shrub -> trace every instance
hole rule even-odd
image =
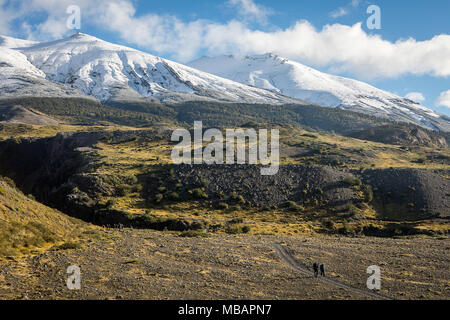
[[[245,204],[246,201],[242,195],[238,195],[237,199],[236,199],[238,203],[243,204]]]
[[[197,238],[202,237],[208,237],[208,235],[200,231],[194,230],[189,230],[187,231],[181,232],[179,236],[182,237],[193,237]]]
[[[371,186],[369,185],[363,185],[363,188],[362,188],[364,195],[364,202],[369,203],[373,201],[373,191]]]
[[[345,183],[350,186],[361,186],[362,184],[362,183],[361,179],[357,177],[349,176],[350,177],[346,177],[344,180]]]
[[[138,180],[136,176],[134,175],[130,175],[125,178],[126,183],[130,185],[133,185],[138,183]]]
[[[238,195],[234,190],[230,195],[229,198],[231,201],[236,202],[242,204],[244,204],[246,202],[243,196],[242,195]]]
[[[173,192],[169,195],[169,199],[174,201],[179,200],[180,197],[178,193],[177,192]]]
[[[131,187],[125,184],[119,184],[116,188],[117,192],[117,195],[123,197],[128,195],[131,191]]]
[[[193,230],[200,230],[204,228],[204,224],[201,222],[195,221],[191,223],[190,229]]]
[[[82,247],[81,244],[70,241],[69,241],[57,247],[60,250],[71,250],[80,249]]]
[[[112,199],[111,199],[107,201],[105,205],[107,209],[112,209],[116,203],[116,201]]]
[[[416,161],[416,163],[420,164],[424,164],[426,162],[426,158],[422,157],[420,159],[419,157]]]
[[[303,134],[302,135],[302,136],[311,138],[316,139],[318,138],[318,136],[313,134],[307,133]]]
[[[124,264],[140,264],[140,260],[136,259],[132,259],[132,260],[125,261]]]
[[[330,231],[332,232],[336,232],[337,228],[335,223],[334,222],[330,220],[327,220],[323,222],[323,225],[325,229]]]
[[[7,177],[0,177],[0,179],[4,181],[5,183],[11,187],[11,188],[16,189],[16,185],[14,181],[11,178]]]
[[[353,203],[349,203],[347,206],[347,208],[348,212],[351,217],[355,217],[358,213],[359,212],[357,208]]]
[[[344,223],[342,227],[340,228],[339,228],[338,232],[341,234],[345,235],[349,235],[354,234],[354,231],[348,223]]]
[[[164,196],[161,194],[159,193],[155,195],[155,203],[161,203],[162,199],[163,201]]]
[[[229,234],[238,234],[242,232],[242,230],[240,226],[232,225],[234,226],[230,226],[226,228],[225,232]]]
[[[288,201],[286,204],[287,207],[289,211],[296,212],[301,212],[305,209],[303,207],[299,205],[296,202],[292,201]]]
[[[196,189],[189,191],[195,199],[207,199],[208,197],[208,196],[204,190],[205,189],[200,188],[196,188]]]
[[[233,226],[228,226],[225,231],[226,233],[231,234],[239,234],[246,233],[250,232],[250,227],[245,225],[231,225]]]
[[[229,206],[227,203],[221,202],[218,204],[219,209],[226,210],[230,207]]]
[[[235,218],[233,219],[229,221],[228,220],[228,224],[236,224],[234,225],[239,224],[243,223],[243,219],[241,218]]]

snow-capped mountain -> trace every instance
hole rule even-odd
[[[324,73],[296,62],[271,54],[240,57],[230,55],[214,57],[204,57],[187,64],[194,68],[245,84],[270,90],[291,97],[310,101],[323,106],[340,108],[394,120],[415,123],[429,128],[450,131],[450,121],[430,109],[415,102],[376,88],[363,82]]]
[[[38,42],[27,40],[18,39],[6,36],[1,36],[0,34],[0,47],[11,48],[15,48],[28,47],[37,44]]]
[[[46,43],[40,43],[0,36],[0,98],[7,97],[33,96],[48,97],[84,97],[105,101],[112,100],[133,101],[152,100],[156,99],[165,102],[176,102],[197,100],[273,104],[299,104],[312,103],[329,107],[336,107],[399,121],[415,123],[428,128],[450,131],[450,123],[448,119],[421,105],[412,101],[381,90],[362,82],[323,73],[298,63],[270,54],[247,57],[224,56],[213,58],[204,57],[187,66],[130,48],[110,43],[88,35],[78,33],[68,38]]]
[[[52,82],[46,79],[45,73],[37,68],[28,60],[26,56],[19,51],[10,48],[32,45],[36,43],[23,40],[0,36],[0,97],[36,96],[63,97],[80,97],[85,96],[77,90],[64,85]]]
[[[30,43],[11,38],[3,37],[0,54],[0,62],[6,67],[15,67],[8,70],[9,75],[16,73],[32,77],[38,79],[64,85],[68,91],[75,90],[85,95],[94,97],[102,101],[113,100],[138,100],[146,98],[155,98],[163,101],[216,100],[232,102],[266,103],[279,104],[299,101],[268,90],[252,87],[213,75],[158,57],[130,48],[106,42],[88,35],[78,33],[66,39],[45,43]],[[3,78],[2,82],[9,82]],[[11,92],[11,86],[7,87]],[[3,95],[3,88],[0,94]]]

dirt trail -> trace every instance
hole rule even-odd
[[[274,243],[273,245],[277,253],[285,263],[289,265],[293,269],[298,272],[310,276],[314,276],[313,272],[309,270],[296,261],[295,257],[290,253],[288,249],[280,244]],[[360,294],[372,298],[379,300],[392,300],[392,298],[369,291],[353,287],[333,279],[325,277],[324,276],[316,279],[323,282],[329,284],[348,290],[354,293]]]

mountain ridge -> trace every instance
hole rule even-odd
[[[130,48],[110,43],[86,34],[78,33],[67,38],[50,42],[33,44],[15,49],[3,47],[0,53],[0,59],[5,60],[3,56],[16,54],[24,63],[18,63],[21,71],[32,72],[35,79],[44,79],[51,82],[64,85],[68,88],[102,101],[115,100],[138,100],[153,98],[163,101],[174,102],[192,100],[204,100],[234,102],[245,102],[278,104],[291,103],[303,103],[299,100],[290,98],[267,90],[245,85],[202,72],[181,64]],[[15,43],[11,39],[6,43]],[[13,77],[18,73],[13,71]],[[26,65],[24,57],[29,65]]]
[[[430,129],[450,131],[450,123],[448,119],[430,109],[410,100],[380,89],[360,81],[324,73],[302,64],[271,53],[261,55],[245,56],[224,55],[215,57],[203,57],[187,64],[190,66],[226,78],[242,83],[251,85],[274,91],[295,98],[306,100],[326,107],[339,108],[373,115],[386,118],[392,117],[396,120],[418,124]]]
[[[31,97],[70,97],[95,99],[104,102],[108,101],[131,102],[181,103],[191,101],[285,105],[293,104],[304,105],[316,105],[347,110],[390,120],[415,124],[429,129],[450,132],[450,119],[413,101],[379,89],[363,82],[342,77],[327,74],[293,61],[271,54],[240,57],[234,56],[204,57],[185,65],[127,47],[107,42],[92,36],[81,33],[77,33],[67,38],[45,43],[40,43],[0,36],[0,98]]]

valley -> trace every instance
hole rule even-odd
[[[99,231],[102,238],[75,250],[51,250],[40,255],[14,261],[0,262],[0,294],[3,299],[93,299],[107,300],[146,299],[234,299],[276,300],[281,299],[326,300],[374,299],[364,286],[368,276],[366,270],[369,265],[379,264],[382,271],[382,287],[380,294],[396,299],[448,299],[449,286],[448,279],[448,240],[424,239],[401,239],[357,238],[302,235],[298,237],[211,234],[209,238],[193,238],[179,237],[176,233],[126,229],[122,232],[113,230]],[[328,279],[333,280],[359,290],[355,291],[317,280],[311,275],[298,273],[283,261],[273,247],[273,243],[281,243],[292,251],[297,262],[310,270],[314,260],[324,261],[328,268]],[[82,290],[70,292],[65,285],[67,267],[73,263],[82,267]]]
[[[357,139],[334,133],[303,128],[297,124],[271,125],[280,130],[280,173],[273,177],[261,177],[258,165],[214,166],[172,166],[170,156],[174,143],[169,140],[176,121],[139,128],[98,122],[92,115],[85,118],[84,124],[76,124],[56,115],[59,125],[39,125],[3,123],[0,132],[0,173],[17,183],[16,195],[1,197],[2,233],[9,229],[15,236],[14,241],[3,240],[0,261],[0,297],[7,299],[373,299],[357,290],[365,291],[366,268],[376,263],[384,270],[381,294],[394,299],[448,299],[449,221],[449,148],[419,144],[406,146]],[[297,272],[282,260],[273,246],[281,242],[302,266],[310,270],[312,262],[318,259],[326,263],[330,279],[358,290],[346,289]],[[72,264],[81,265],[83,278],[82,291],[70,291],[65,287],[66,268]],[[52,211],[57,209],[64,218],[43,219],[44,210]],[[13,230],[37,230],[47,231],[28,236]],[[31,223],[20,217],[34,209]]]
[[[42,44],[0,36],[0,299],[40,300],[45,299],[330,299],[450,299],[449,251],[450,215],[450,149],[449,118],[415,102],[378,89],[358,81],[326,74],[272,54],[242,58],[232,57],[204,58],[187,66],[80,33],[67,38]],[[177,128],[193,138],[196,121],[202,121],[201,135],[209,129],[253,129],[257,132],[279,130],[279,155],[275,175],[262,175],[261,149],[255,159],[239,164],[174,164],[172,153],[178,142],[170,139]],[[66,287],[67,266],[80,265],[83,279],[82,290],[72,291]],[[382,289],[373,293],[366,288],[367,267],[375,265],[382,269]],[[221,151],[250,148],[250,140],[235,143],[222,134]],[[327,266],[327,278],[315,279],[312,273],[312,263],[319,261]],[[189,155],[202,155],[210,140],[188,146]]]

